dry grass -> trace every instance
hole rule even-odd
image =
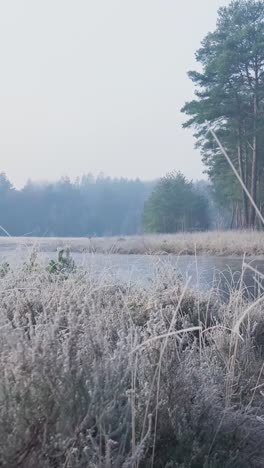
[[[233,293],[228,304],[220,304],[215,294],[203,295],[186,290],[177,276],[162,271],[152,290],[135,287],[120,286],[111,278],[78,271],[65,277],[61,275],[51,275],[35,264],[32,268],[7,273],[0,283],[0,466],[6,468],[94,467],[109,468],[173,467],[182,468],[259,467],[264,466],[264,377],[263,366],[264,344],[264,305],[260,297],[254,305],[245,303],[241,290]]]
[[[98,253],[135,254],[179,254],[199,255],[242,256],[245,254],[253,256],[260,256],[264,255],[264,233],[255,231],[213,231],[209,232],[186,233],[170,234],[161,234],[124,237],[90,238],[4,238],[0,238],[0,250],[13,249],[17,247],[29,247],[36,246],[45,251],[54,251],[58,248],[66,245],[70,247],[72,252],[80,252],[84,251]]]

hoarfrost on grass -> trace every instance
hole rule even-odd
[[[11,468],[80,467],[200,467],[247,466],[258,467],[264,465],[264,443],[263,352],[264,306],[260,299],[250,310],[242,295],[242,290],[233,293],[228,304],[221,304],[214,293],[206,295],[186,290],[178,277],[171,272],[161,270],[152,290],[117,284],[112,277],[94,275],[77,270],[67,274],[49,272],[35,262],[33,268],[5,271],[0,283],[0,466]]]

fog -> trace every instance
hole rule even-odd
[[[194,150],[194,141],[191,132],[181,128],[184,117],[179,111],[185,101],[192,97],[193,88],[186,75],[187,71],[195,67],[194,53],[205,34],[215,26],[217,8],[229,2],[217,0],[86,0],[47,0],[40,2],[33,0],[12,0],[0,3],[0,57],[1,61],[0,114],[0,136],[1,168],[18,188],[29,178],[36,180],[53,180],[63,175],[73,178],[81,174],[91,172],[115,176],[138,177],[148,180],[158,177],[173,169],[181,170],[190,178],[201,178],[203,169],[198,151]]]

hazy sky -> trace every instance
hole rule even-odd
[[[198,152],[194,150],[194,140],[190,132],[181,128],[184,117],[180,112],[181,105],[192,97],[193,88],[186,75],[187,71],[195,67],[194,53],[206,33],[214,28],[218,6],[229,4],[228,0],[3,0],[0,4],[0,58],[1,64],[0,87],[0,171],[4,171],[17,186],[23,185],[28,178],[40,180],[58,178],[63,175],[68,175],[72,178],[90,172],[114,176],[140,177],[146,179],[156,178],[173,169],[182,170],[188,177],[197,178],[202,175],[202,166]]]

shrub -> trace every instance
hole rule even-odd
[[[48,269],[49,273],[60,274],[66,275],[70,273],[74,272],[75,268],[76,268],[75,263],[70,253],[70,248],[65,248],[67,249],[62,249],[58,250],[58,259],[56,260],[50,260],[48,267]]]

